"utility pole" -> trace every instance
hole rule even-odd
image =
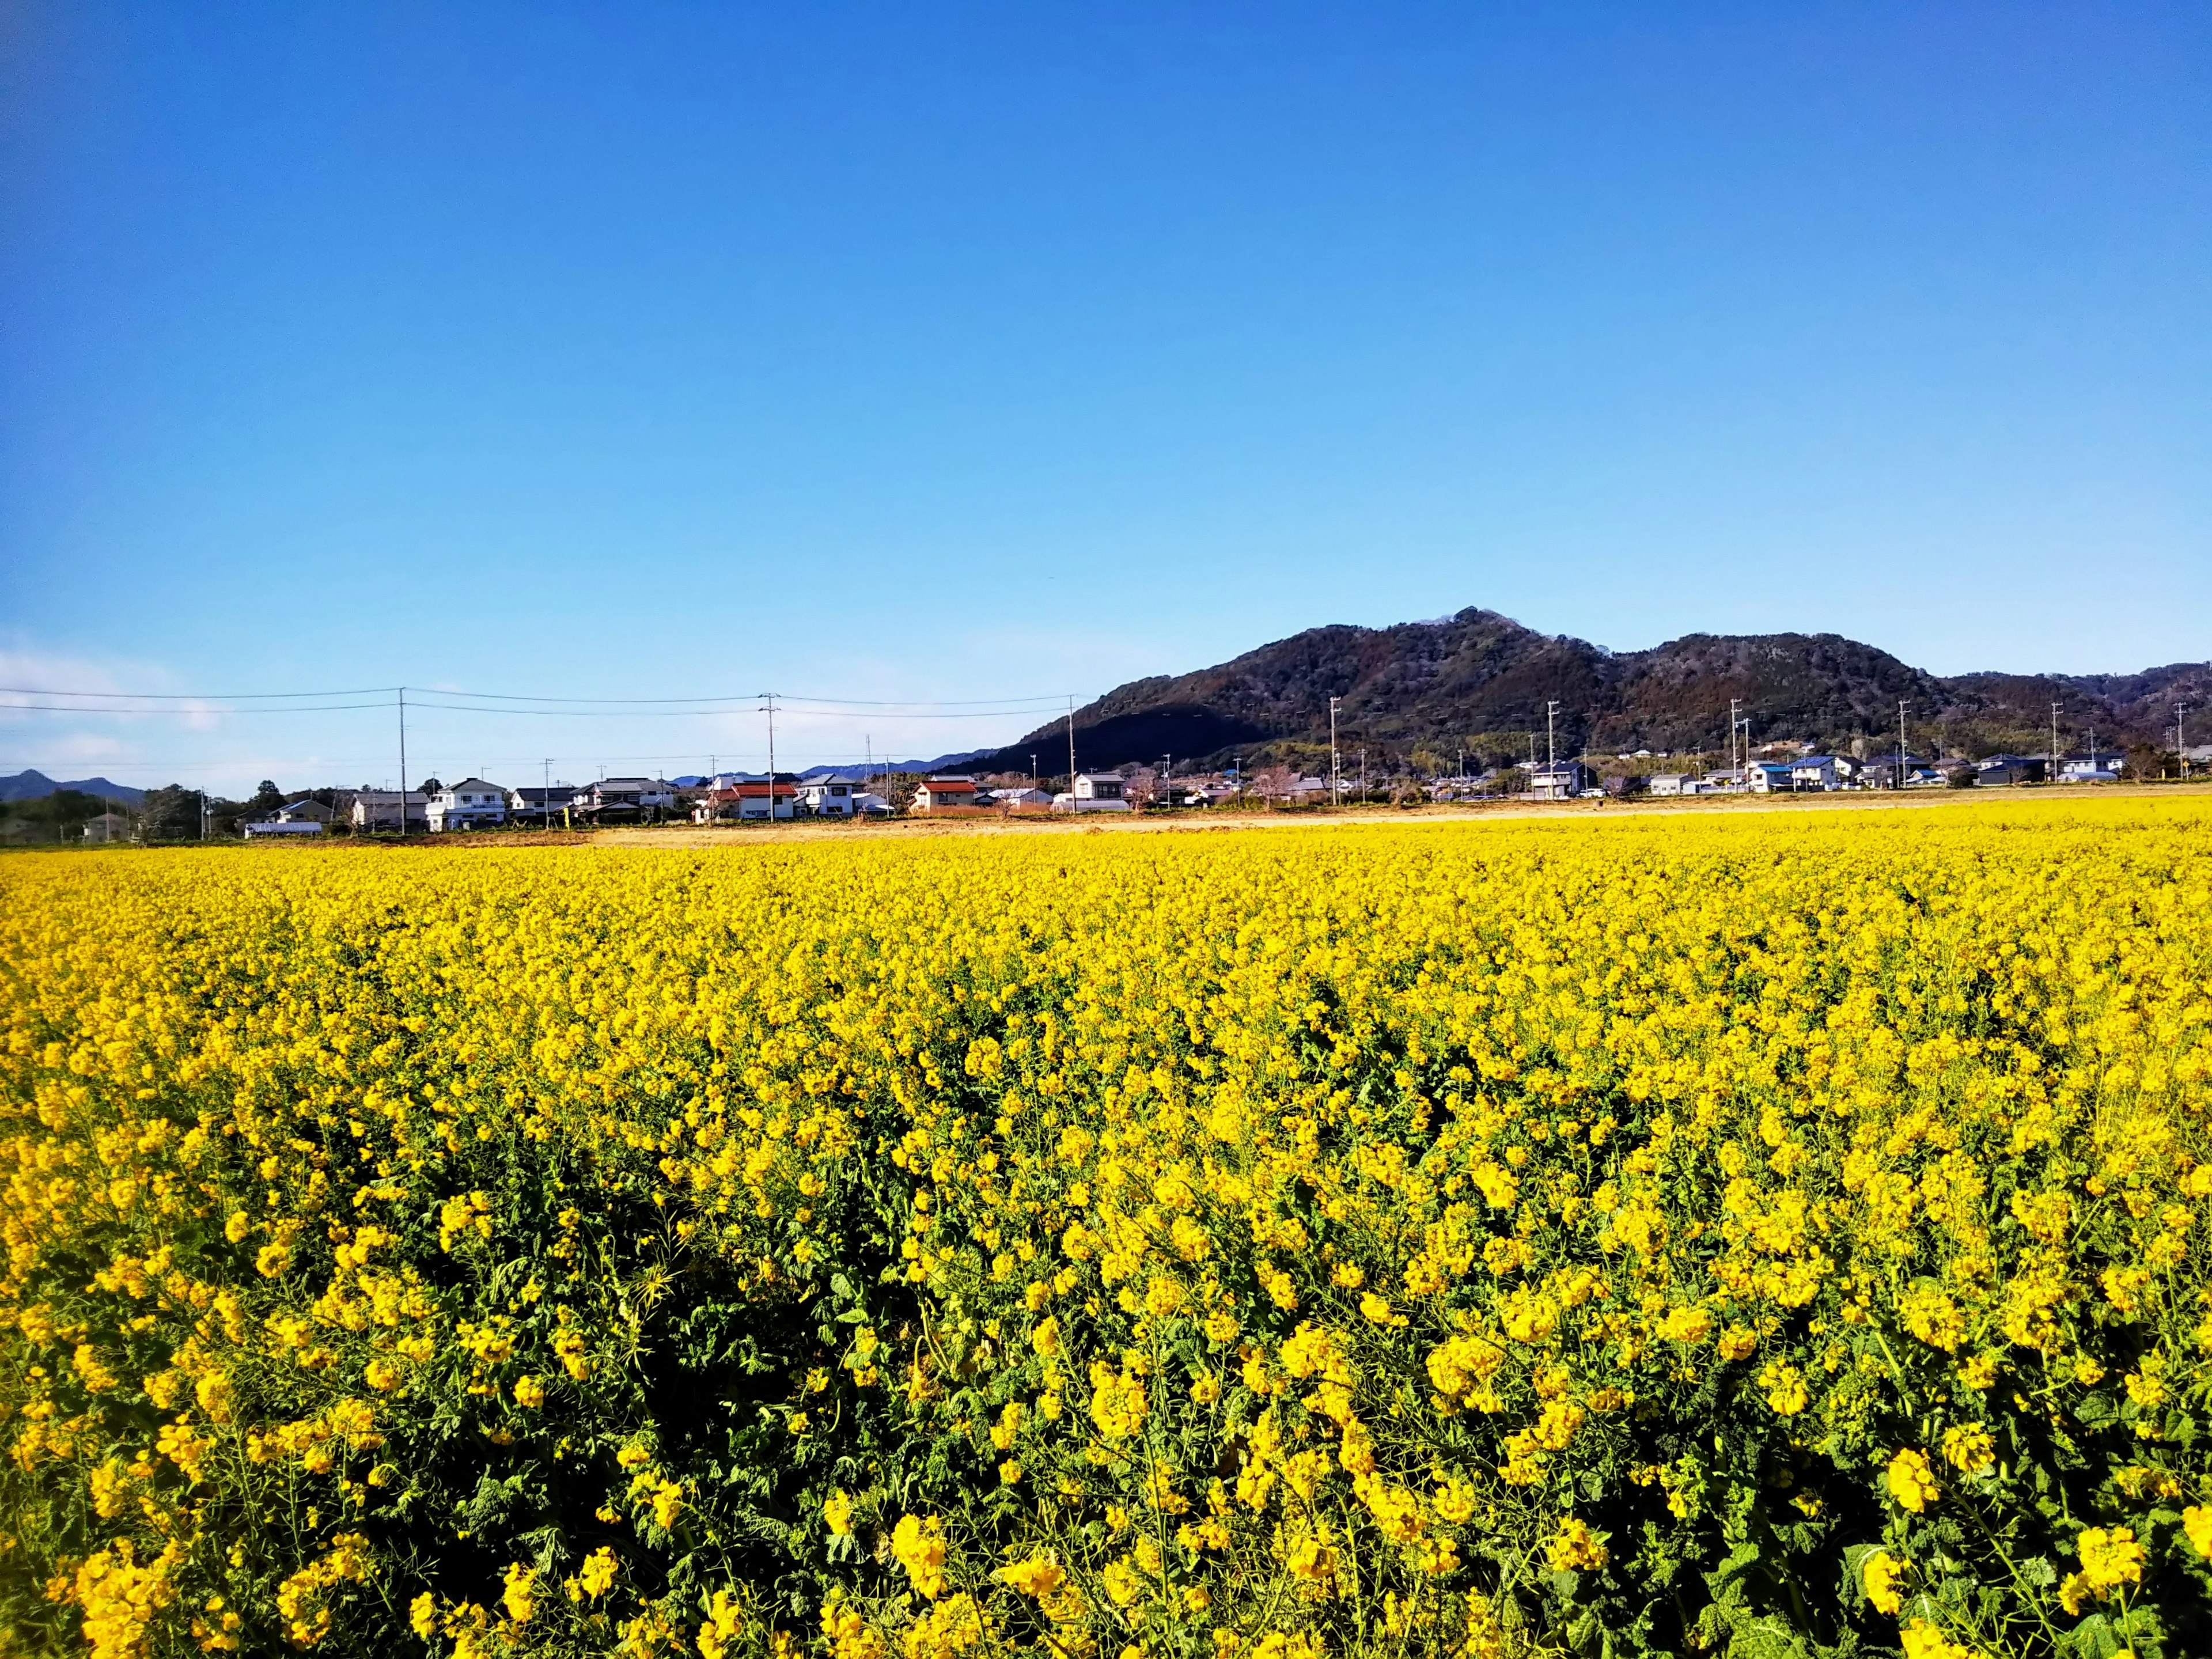
[[[541,813],[545,827],[550,829],[550,757],[544,757],[542,763],[543,769],[541,805]]]
[[[1340,804],[1340,768],[1337,731],[1338,724],[1338,712],[1341,698],[1332,695],[1329,699],[1331,764],[1331,794],[1333,805]]]
[[[1556,768],[1555,732],[1555,715],[1559,704],[1557,701],[1547,701],[1547,772],[1554,772]]]
[[[2057,723],[2060,703],[2054,701],[2051,705],[2051,741],[2046,782],[2054,785],[2058,781]]]
[[[1164,807],[1172,809],[1172,756],[1170,751],[1164,756],[1164,763],[1162,803]]]
[[[2187,705],[2179,702],[2176,705],[2176,748],[2177,763],[2181,778],[2185,779],[2187,775],[2187,763],[2184,734],[2184,723]]]
[[[1074,702],[1072,696],[1067,699],[1066,728],[1068,745],[1069,792],[1073,807],[1076,789],[1076,758],[1075,737],[1073,718]]]
[[[399,833],[403,838],[406,833],[405,813],[405,796],[408,791],[407,785],[406,737],[404,713],[404,686],[398,689],[398,696],[400,774],[398,780],[399,787],[398,805]]]
[[[1368,803],[1369,795],[1367,761],[1367,751],[1363,748],[1359,752],[1361,783],[1361,796],[1363,806]]]
[[[775,790],[776,776],[775,756],[774,727],[775,693],[763,693],[761,707],[767,715],[768,754],[769,763],[768,781],[768,820],[771,826],[775,821]]]
[[[1905,786],[1906,754],[1906,713],[1908,703],[1901,699],[1899,703],[1899,732],[1898,766],[1895,786],[1900,789]]]

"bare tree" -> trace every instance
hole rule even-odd
[[[1251,785],[1253,792],[1271,805],[1277,805],[1291,794],[1297,781],[1297,775],[1289,766],[1279,764],[1262,769],[1253,776]]]

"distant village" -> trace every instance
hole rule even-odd
[[[1910,754],[1844,755],[1814,752],[1813,745],[1778,744],[1729,766],[1668,765],[1675,757],[1644,750],[1614,756],[1607,767],[1583,757],[1434,777],[1369,775],[1364,765],[1322,776],[1283,766],[1176,774],[1170,760],[1044,781],[1017,775],[896,773],[723,774],[673,778],[632,776],[514,787],[477,777],[404,791],[366,787],[303,793],[243,815],[238,828],[249,839],[331,834],[398,834],[685,823],[705,826],[815,819],[962,817],[1472,801],[1510,797],[1540,800],[1597,799],[2118,783],[2127,764],[2117,750],[2060,756],[1997,755],[1952,762]],[[2212,763],[2212,748],[2185,757]]]

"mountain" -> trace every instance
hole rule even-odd
[[[27,770],[0,780],[0,802],[15,802],[42,799],[61,790],[73,790],[136,806],[143,801],[143,790],[116,784],[102,777],[58,782],[34,770]]]
[[[1754,742],[1788,739],[1881,752],[1896,744],[1899,702],[1906,705],[1908,742],[1924,750],[1938,734],[1967,753],[2046,750],[2055,702],[2063,746],[2079,747],[2094,733],[2101,745],[2171,744],[2175,702],[2212,709],[2212,665],[2191,663],[2113,675],[1929,674],[1878,648],[1835,635],[1687,635],[1648,649],[1618,653],[1570,636],[1541,635],[1495,612],[1472,607],[1444,618],[1374,629],[1342,625],[1316,628],[1193,673],[1130,681],[1074,714],[1078,765],[1102,769],[1172,755],[1195,766],[1312,761],[1329,743],[1329,697],[1337,696],[1340,750],[1365,750],[1382,764],[1423,755],[1429,764],[1450,763],[1460,751],[1495,763],[1543,750],[1547,702],[1554,702],[1558,753],[1726,750],[1731,700],[1740,701]],[[1030,752],[1066,763],[1064,720],[964,763],[975,772],[1025,769]]]

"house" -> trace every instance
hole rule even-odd
[[[941,811],[949,808],[973,808],[981,805],[977,786],[973,777],[960,775],[927,778],[916,787],[912,810],[921,812]]]
[[[1786,762],[1752,762],[1744,768],[1744,786],[1752,793],[1788,793],[1793,787],[1792,779],[1793,763]]]
[[[2002,754],[1985,757],[1975,763],[1978,785],[1993,787],[2044,782],[2046,779],[2048,768],[2045,757]]]
[[[106,811],[86,822],[83,833],[86,842],[95,844],[108,844],[125,842],[132,838],[131,821],[125,815],[112,811]]]
[[[1124,780],[1115,773],[1085,773],[1075,775],[1070,793],[1054,799],[1054,809],[1078,812],[1103,811],[1127,811],[1132,809],[1125,795]]]
[[[1655,797],[1680,797],[1698,795],[1708,792],[1711,787],[1707,781],[1691,774],[1672,773],[1651,774],[1648,781],[1649,792]]]
[[[2098,751],[2093,748],[2089,756],[2066,756],[2060,758],[2058,782],[2117,782],[2124,765],[2124,757],[2118,750]]]
[[[757,781],[739,780],[726,788],[709,789],[694,806],[693,820],[702,824],[720,821],[762,822],[792,819],[796,815],[800,787],[795,781],[761,779]]]
[[[354,793],[349,817],[356,831],[412,833],[428,829],[427,799],[421,791],[398,792],[364,788]]]
[[[433,833],[465,830],[499,825],[506,823],[507,792],[501,787],[473,776],[434,793],[428,806],[428,827]]]
[[[1789,788],[1800,791],[1830,791],[1840,787],[1844,781],[1843,769],[1837,757],[1825,755],[1808,755],[1789,764]]]
[[[1575,799],[1595,784],[1595,774],[1578,761],[1565,761],[1535,767],[1530,771],[1528,794],[1537,799]]]
[[[849,817],[854,813],[860,787],[855,780],[835,774],[801,781],[797,787],[799,804],[807,811],[817,817]]]
[[[507,793],[507,811],[517,820],[530,819],[550,824],[552,819],[575,804],[580,791],[574,785],[563,783],[547,787],[530,787],[510,789]]]
[[[325,831],[325,823],[311,819],[290,819],[279,816],[246,822],[241,827],[245,839],[279,839],[301,836],[320,836]]]
[[[1030,786],[1014,786],[997,789],[992,792],[991,804],[999,808],[1012,811],[1033,811],[1049,809],[1054,798],[1047,792]]]
[[[676,796],[674,786],[660,780],[641,777],[604,778],[577,791],[574,805],[597,823],[656,821],[674,809]]]
[[[274,816],[276,821],[289,823],[307,822],[326,825],[334,820],[337,815],[332,809],[324,805],[310,795],[288,803],[277,810]]]

